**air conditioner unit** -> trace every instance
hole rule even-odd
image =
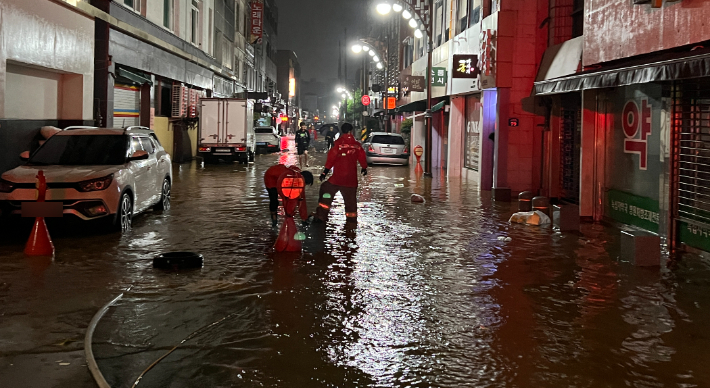
[[[172,91],[172,111],[171,117],[175,118],[179,118],[186,117],[187,113],[188,103],[188,90],[183,84],[179,83],[174,83]]]

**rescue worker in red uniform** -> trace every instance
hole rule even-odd
[[[321,186],[319,196],[319,202],[314,221],[327,222],[330,209],[334,197],[339,191],[343,197],[347,222],[357,222],[357,196],[358,178],[357,163],[362,167],[361,172],[363,176],[367,175],[367,163],[365,151],[352,134],[353,126],[349,123],[344,123],[340,130],[342,134],[328,153],[324,171],[320,176]],[[327,181],[323,182],[332,168],[334,173]]]
[[[272,227],[276,227],[278,219],[277,212],[279,204],[279,196],[277,186],[278,180],[283,173],[290,171],[300,172],[304,179],[306,185],[313,185],[314,179],[313,175],[308,171],[301,171],[298,167],[294,166],[288,167],[282,164],[278,164],[271,167],[265,172],[264,181],[269,197],[270,203],[269,207],[271,213]],[[304,191],[301,196],[301,200],[298,206],[298,210],[303,222],[306,223],[308,219],[308,214]]]

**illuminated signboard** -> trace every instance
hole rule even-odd
[[[465,78],[476,79],[480,73],[478,66],[478,55],[454,55],[453,57],[452,78]]]
[[[292,79],[289,79],[289,97],[294,97],[295,95],[296,85],[296,81],[294,78],[290,78]]]

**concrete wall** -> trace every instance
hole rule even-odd
[[[0,0],[0,173],[15,167],[21,163],[18,156],[22,151],[35,149],[38,145],[40,127],[49,125],[53,126],[86,125],[93,122],[94,38],[94,21],[71,10],[71,6],[66,6],[45,0]]]
[[[631,1],[609,0],[585,0],[584,51],[583,63],[585,66],[695,43],[710,39],[710,0],[686,0],[675,2],[667,2],[660,8],[651,8],[650,4],[633,5]]]
[[[81,107],[81,117],[74,117],[88,120],[92,118],[92,95],[93,81],[94,25],[93,20],[76,13],[61,5],[44,0],[26,0],[20,1],[0,0],[0,118],[8,118],[5,114],[6,98],[7,62],[10,61],[17,65],[36,68],[41,71],[48,72],[76,74],[82,76],[82,94],[72,94],[72,103]],[[59,113],[55,113],[49,117],[22,117],[34,119],[58,119]],[[36,102],[33,97],[23,103]],[[47,84],[43,85],[35,85],[42,90]],[[22,73],[27,74],[30,70],[26,69]],[[36,77],[33,82],[41,82]],[[72,87],[76,90],[76,84],[72,83]],[[60,93],[58,84],[56,93]]]

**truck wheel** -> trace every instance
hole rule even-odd
[[[248,151],[248,162],[254,162],[255,158],[255,152]]]

